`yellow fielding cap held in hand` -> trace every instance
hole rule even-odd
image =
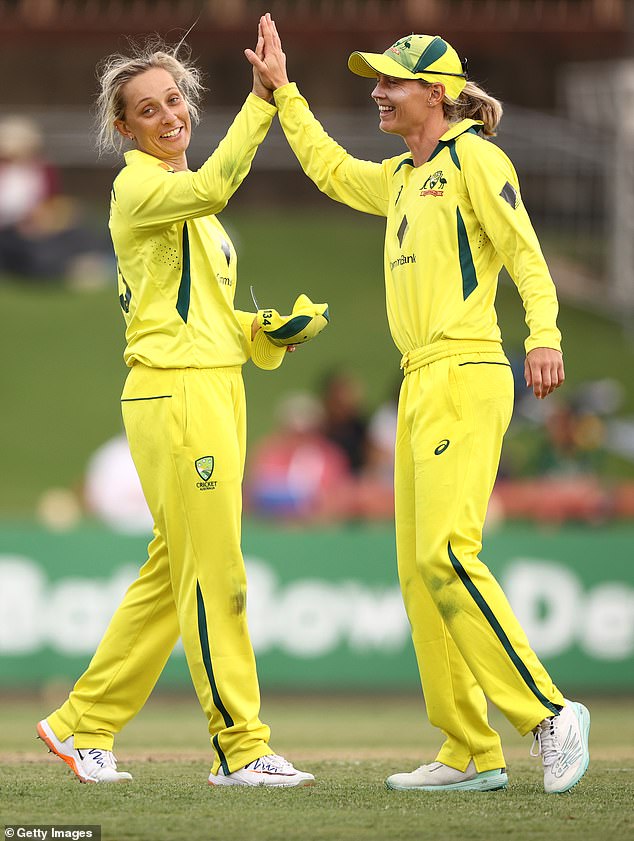
[[[306,294],[300,294],[296,300],[291,314],[283,317],[275,309],[269,308],[258,310],[256,317],[259,328],[252,344],[252,359],[257,366],[269,370],[279,367],[288,346],[305,343],[319,334],[329,322],[328,303],[314,304]]]
[[[319,334],[329,322],[328,304],[314,304],[306,294],[300,294],[296,300],[291,315],[282,316],[273,308],[259,310],[257,314],[257,322],[270,342],[279,347],[304,343]]]

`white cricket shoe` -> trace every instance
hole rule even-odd
[[[588,742],[590,726],[590,713],[583,704],[565,700],[565,705],[558,715],[544,719],[534,730],[534,740],[530,752],[533,757],[541,754],[544,768],[544,788],[547,793],[565,793],[577,784],[588,768],[590,756]],[[533,752],[536,745],[538,752]]]
[[[505,768],[477,772],[472,759],[465,771],[461,772],[449,766],[437,761],[427,765],[422,765],[413,772],[393,774],[386,779],[385,784],[388,789],[401,790],[441,791],[460,790],[491,791],[505,788],[508,782],[508,777]]]
[[[43,740],[50,750],[65,762],[79,779],[82,783],[112,783],[127,782],[133,780],[132,775],[126,772],[120,772],[116,770],[116,760],[112,752],[98,748],[86,749],[74,749],[74,737],[71,736],[63,742],[58,739],[45,718],[37,724],[37,731],[39,738]]]
[[[288,787],[313,785],[315,780],[312,774],[295,769],[293,765],[283,757],[275,754],[270,754],[253,761],[242,768],[227,775],[220,769],[217,775],[210,774],[208,780],[209,785],[216,785],[233,786],[237,785],[248,786],[267,786]]]

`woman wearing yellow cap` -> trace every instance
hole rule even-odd
[[[538,399],[545,398],[564,381],[555,289],[522,200],[515,170],[504,153],[484,138],[494,135],[502,113],[501,104],[468,80],[456,51],[439,36],[411,35],[400,39],[382,54],[352,53],[348,66],[356,74],[377,79],[371,95],[378,107],[380,130],[402,136],[408,151],[379,164],[355,159],[326,134],[287,75],[285,57],[274,22],[266,15],[260,23],[265,45],[264,58],[245,52],[265,85],[272,89],[282,127],[305,172],[325,194],[358,210],[387,218],[384,255],[387,313],[392,336],[402,356],[403,381],[399,401],[395,473],[396,534],[399,576],[411,627],[429,719],[446,737],[435,761],[408,773],[393,774],[386,781],[389,788],[429,790],[491,790],[505,787],[507,778],[500,738],[487,721],[487,698],[494,702],[521,734],[533,732],[544,763],[544,790],[557,794],[574,787],[588,766],[589,713],[583,705],[565,700],[532,650],[504,594],[479,555],[486,512],[498,466],[503,437],[512,414],[513,378],[502,347],[494,306],[498,275],[504,264],[516,284],[527,314],[526,381]]]

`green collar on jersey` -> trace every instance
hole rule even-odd
[[[449,128],[440,138],[440,142],[445,142],[454,139],[473,128],[484,125],[482,120],[464,119]],[[477,127],[475,131],[479,130]]]
[[[428,159],[427,164],[445,148],[449,148],[452,159],[457,168],[462,169],[455,150],[455,142],[458,137],[463,134],[469,132],[477,134],[479,130],[479,127],[483,125],[482,121],[470,119],[464,119],[453,126],[446,132],[440,138],[437,145]],[[414,161],[410,156],[400,160],[394,172],[394,176],[402,166],[407,165],[414,167]]]

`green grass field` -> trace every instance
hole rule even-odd
[[[121,430],[119,397],[126,370],[123,361],[123,323],[114,286],[87,292],[11,284],[0,280],[0,386],[4,405],[0,417],[0,439],[6,443],[0,480],[0,510],[4,516],[31,515],[42,492],[53,486],[78,487],[87,461],[98,445]],[[295,295],[303,290],[315,300],[328,300],[332,319],[329,328],[313,343],[301,349],[273,373],[245,366],[251,442],[270,430],[277,401],[291,390],[317,388],[326,370],[351,368],[364,383],[369,409],[391,397],[400,378],[399,355],[389,336],[385,313],[382,267],[383,222],[323,201],[322,208],[294,212],[277,210],[228,212],[221,217],[235,242],[239,257],[239,284],[235,302],[239,308],[253,309],[248,286],[253,283],[260,305],[273,305],[280,311],[290,311]],[[565,339],[568,395],[583,381],[610,376],[621,380],[626,390],[625,412],[634,412],[634,391],[629,374],[634,366],[634,347],[615,322],[598,315],[564,306],[559,320]],[[497,304],[507,352],[521,354],[526,330],[520,298],[508,280],[501,284]]]
[[[136,780],[127,786],[92,786],[79,784],[60,760],[52,756],[34,737],[34,724],[60,698],[5,700],[0,703],[0,789],[4,823],[101,824],[104,841],[274,841],[413,841],[417,839],[446,839],[450,841],[488,841],[505,838],[583,841],[634,838],[634,730],[631,699],[585,699],[592,713],[591,767],[574,791],[558,796],[543,794],[540,761],[529,758],[530,738],[521,739],[495,711],[491,719],[503,735],[510,777],[508,790],[497,792],[436,794],[387,791],[382,784],[385,775],[430,761],[440,741],[425,721],[422,702],[417,695],[267,696],[263,703],[263,718],[272,726],[274,748],[317,777],[316,786],[299,790],[211,789],[206,783],[210,760],[202,714],[194,698],[154,698],[117,740],[119,766],[132,772]]]

